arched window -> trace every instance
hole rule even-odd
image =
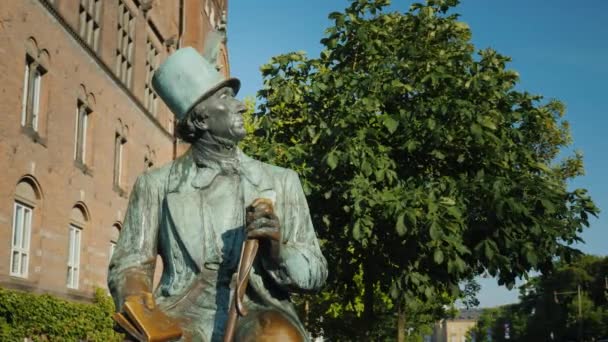
[[[119,222],[115,222],[117,223],[114,223],[111,229],[110,247],[109,254],[109,261],[112,258],[120,232],[122,228],[122,224]]]
[[[41,192],[37,182],[32,176],[26,176],[21,179],[16,186],[13,216],[10,266],[10,275],[23,278],[28,278],[28,268],[30,256],[30,243],[34,209],[38,206],[41,198]]]
[[[94,108],[96,101],[94,94],[89,92],[85,86],[81,84],[78,90],[78,95],[75,121],[74,142],[74,158],[76,166],[80,168],[85,173],[89,173],[92,166],[93,158],[92,148],[93,144],[92,140],[92,116],[94,112]]]
[[[68,239],[68,251],[67,274],[67,287],[73,289],[78,289],[79,284],[80,266],[80,262],[81,240],[82,232],[89,220],[89,216],[86,207],[83,203],[78,203],[72,208],[70,216],[70,221]]]
[[[116,124],[114,152],[114,173],[113,188],[121,195],[127,196],[123,188],[123,184],[125,177],[126,172],[125,161],[125,146],[127,142],[127,138],[129,130],[129,126],[125,124],[119,119]]]
[[[156,154],[155,150],[148,145],[146,145],[146,150],[144,156],[144,171],[150,170],[150,169],[154,167],[156,159]]]
[[[49,54],[47,50],[39,48],[35,39],[31,36],[25,43],[26,48],[22,103],[21,125],[26,133],[33,137],[37,137],[41,127],[45,125],[45,120],[41,120],[41,116],[44,112],[46,103],[48,87],[44,85],[45,76],[49,68]]]

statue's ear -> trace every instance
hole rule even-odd
[[[200,130],[204,131],[208,130],[208,115],[206,115],[205,111],[206,111],[205,107],[198,103],[197,108],[193,108],[193,112],[191,114],[191,118],[190,120],[195,127]]]
[[[208,130],[208,126],[205,120],[196,120],[192,122],[196,128],[201,130],[204,131]]]
[[[193,125],[198,129],[204,131],[208,130],[207,116],[197,115],[192,121]]]

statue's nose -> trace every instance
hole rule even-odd
[[[237,104],[236,108],[237,112],[241,113],[241,114],[245,113],[247,109],[244,103],[240,101],[237,100]]]

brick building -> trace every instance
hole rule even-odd
[[[173,136],[173,116],[150,87],[152,73],[170,52],[182,46],[193,46],[202,52],[207,32],[223,25],[228,0],[21,0],[1,2],[0,7],[0,239],[0,286],[53,294],[65,298],[84,300],[90,298],[95,287],[105,287],[108,262],[121,227],[130,189],[137,175],[146,169],[169,162],[183,146],[176,147]],[[229,75],[225,43],[218,58],[218,68]]]

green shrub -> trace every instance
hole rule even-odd
[[[77,303],[64,300],[46,294],[40,295],[4,289],[0,288],[0,341],[22,341],[26,336],[35,341],[122,341],[124,337],[113,330],[113,321],[110,316],[114,311],[114,305],[111,299],[103,289],[96,289],[93,304]]]

